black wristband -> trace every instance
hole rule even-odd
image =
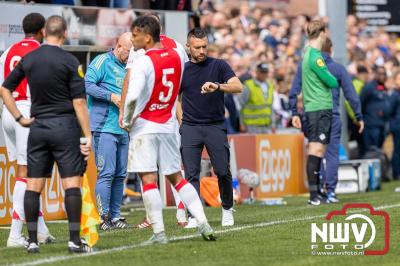
[[[19,122],[23,117],[22,113],[21,115],[16,118],[15,119],[16,122]]]
[[[219,82],[215,82],[215,84],[219,85],[218,86],[216,90],[217,91],[219,91],[221,87],[220,83]]]

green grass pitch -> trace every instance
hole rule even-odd
[[[0,265],[41,265],[47,263],[46,265],[160,265],[185,265],[189,266],[202,265],[317,265],[399,265],[400,245],[400,193],[395,193],[394,188],[400,186],[400,182],[384,183],[381,191],[371,193],[340,195],[341,203],[315,207],[307,206],[305,197],[286,197],[287,205],[279,206],[263,206],[259,205],[245,206],[237,206],[235,214],[235,226],[230,228],[221,228],[220,223],[221,209],[206,208],[206,213],[211,224],[217,232],[218,241],[214,242],[204,242],[195,229],[181,229],[176,226],[174,209],[163,210],[167,234],[172,240],[169,244],[160,246],[141,247],[137,245],[151,236],[151,230],[140,230],[130,229],[100,233],[100,239],[96,247],[100,251],[89,256],[70,255],[67,251],[67,223],[48,223],[51,233],[57,238],[57,243],[40,246],[40,254],[29,254],[23,249],[5,247],[8,234],[8,230],[1,228],[0,233]],[[375,207],[382,207],[390,216],[390,252],[383,256],[312,256],[310,250],[310,241],[311,223],[325,221],[324,217],[329,211],[341,209],[343,203],[362,203],[371,203]],[[135,224],[141,221],[145,215],[143,210],[130,211],[130,208],[124,208],[124,212],[129,212],[126,216],[130,224]]]

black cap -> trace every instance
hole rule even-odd
[[[268,64],[266,63],[261,63],[257,65],[257,70],[264,73],[268,73]]]

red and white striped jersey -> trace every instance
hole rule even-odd
[[[2,84],[7,77],[21,59],[23,57],[27,54],[40,47],[40,43],[34,39],[30,38],[25,38],[19,42],[14,44],[10,47],[1,55],[0,60],[0,84]],[[16,101],[25,100],[30,101],[30,92],[26,77],[16,89],[13,93],[13,96]]]
[[[185,50],[183,46],[180,43],[173,39],[161,33],[160,38],[160,43],[165,47],[163,48],[172,49],[176,49],[174,48]],[[128,60],[126,65],[126,69],[131,69],[139,57],[145,54],[145,50],[141,49],[136,51],[132,47],[129,54]],[[185,51],[184,55],[185,62],[189,61],[189,60],[187,55]]]
[[[135,74],[130,76],[129,86],[124,108],[125,120],[127,122],[134,121],[131,130],[131,136],[155,133],[176,133],[177,124],[176,113],[176,103],[182,77],[184,65],[184,52],[180,49],[151,49],[146,51],[145,55],[140,57],[134,65],[131,72]],[[135,103],[133,108],[132,103]]]

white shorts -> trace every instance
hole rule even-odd
[[[163,133],[161,134],[149,134],[139,135],[131,138],[129,146],[128,172],[142,173],[145,172],[156,172],[158,169],[162,175],[168,175],[176,173],[181,171],[181,159],[179,146],[176,134]]]
[[[27,165],[27,145],[29,133],[29,128],[23,127],[19,124],[4,105],[2,116],[2,124],[5,140],[9,161],[13,161],[17,160],[17,165]],[[29,101],[17,101],[16,103],[18,108],[22,115],[26,118],[30,118],[30,111],[31,105]]]

